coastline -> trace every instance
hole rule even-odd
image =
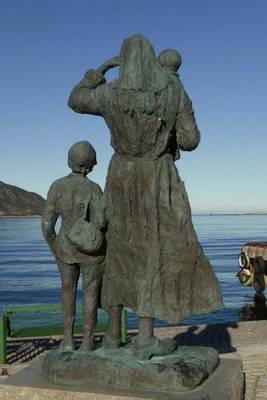
[[[0,215],[0,218],[38,218],[42,217],[42,215]]]
[[[192,212],[192,215],[195,216],[267,216],[267,212],[263,212],[249,213],[208,213],[210,212],[202,213],[196,213]]]
[[[197,213],[192,212],[192,216],[267,216],[267,212],[246,213],[211,213],[207,212],[205,213],[201,213],[195,212]],[[40,218],[42,217],[41,213],[40,215],[36,214],[38,215],[0,215],[0,218]]]

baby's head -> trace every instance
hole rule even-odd
[[[87,141],[82,141],[76,143],[72,145],[68,153],[68,164],[70,168],[71,168],[73,172],[80,173],[86,175],[90,172],[97,163],[96,158],[96,154],[95,150],[91,144]]]
[[[180,67],[182,62],[182,58],[180,54],[175,50],[171,49],[166,49],[161,52],[158,57],[158,60],[162,67],[165,68],[169,69],[171,72],[175,72],[176,73],[179,68]]]

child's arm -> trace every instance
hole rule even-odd
[[[49,190],[45,207],[44,212],[42,218],[42,233],[50,248],[53,253],[56,254],[56,240],[57,236],[55,230],[55,226],[59,215],[56,211],[55,207],[56,193],[57,190],[56,185],[57,187],[56,182],[54,182]]]

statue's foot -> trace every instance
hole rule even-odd
[[[90,351],[94,350],[94,342],[92,338],[88,338],[90,339],[83,339],[81,346],[79,347],[79,351]]]
[[[120,347],[121,343],[121,339],[120,335],[119,337],[112,335],[111,335],[108,333],[106,333],[103,338],[102,343],[102,347],[105,349],[115,349]]]
[[[177,348],[176,344],[172,339],[168,339],[160,340],[154,336],[153,336],[148,339],[144,340],[140,340],[137,336],[137,340],[135,341],[133,353],[134,356],[142,360],[149,360],[151,357],[156,356],[163,356],[168,354],[172,352]]]
[[[67,342],[63,340],[60,344],[59,349],[59,350],[63,352],[67,352],[74,351],[74,344],[73,340],[72,342]]]

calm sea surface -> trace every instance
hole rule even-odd
[[[241,287],[236,275],[239,269],[237,260],[242,244],[249,241],[267,241],[267,216],[237,215],[194,215],[193,222],[201,244],[212,265],[221,285],[225,306],[224,310],[192,318],[181,323],[186,324],[236,322],[242,320],[267,318],[267,312],[264,305],[259,310],[254,304],[254,288]],[[0,307],[11,305],[40,304],[49,304],[60,303],[60,277],[54,260],[42,236],[40,228],[40,218],[0,218]],[[61,318],[60,313],[48,314],[32,313],[24,316],[17,315],[13,322],[18,326],[31,325],[53,324],[58,325]],[[137,324],[136,314],[129,312],[129,326],[134,328]],[[106,318],[105,312],[100,311],[99,316],[100,322]],[[79,287],[78,296],[78,301],[81,301],[81,287]],[[158,326],[168,325],[161,321],[157,321]],[[79,314],[76,319],[80,320],[81,316]]]

